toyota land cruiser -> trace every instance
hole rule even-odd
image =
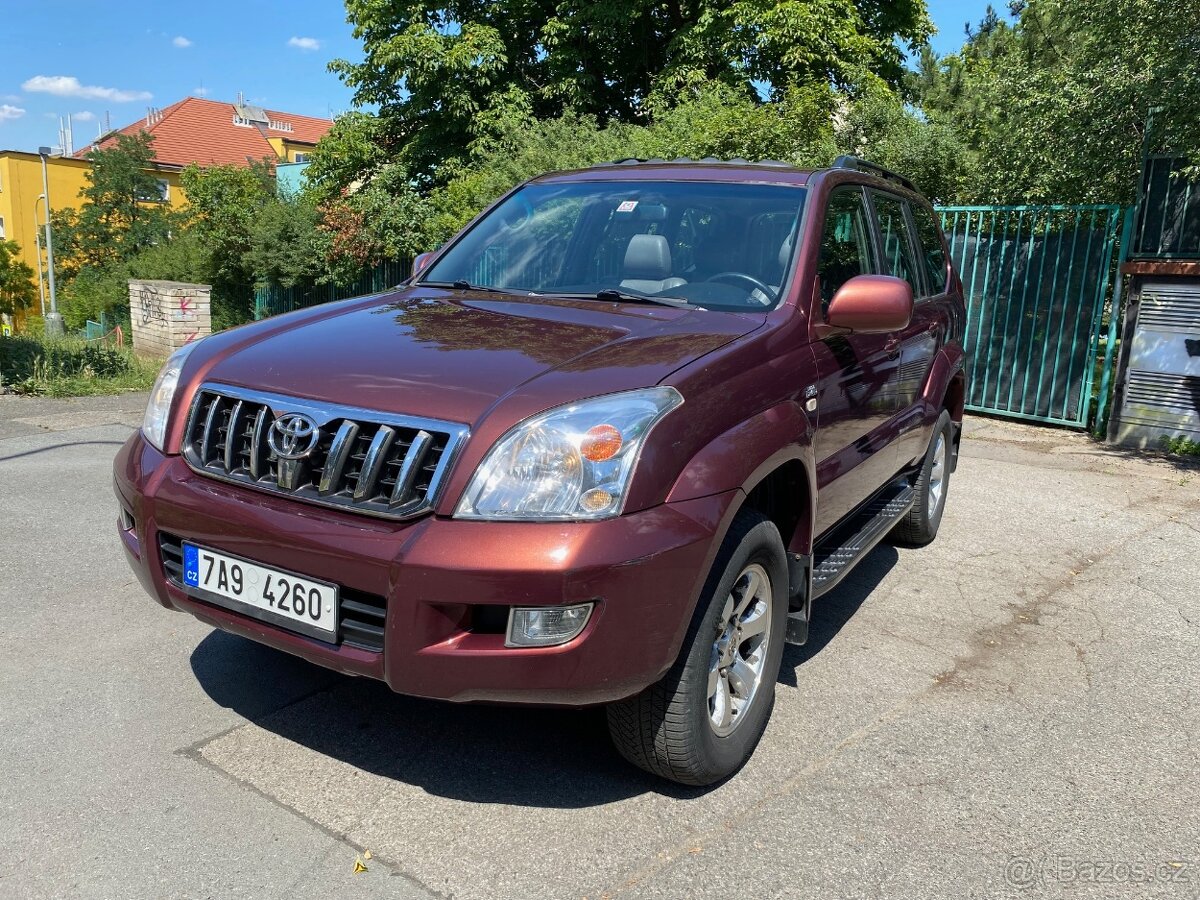
[[[775,163],[632,160],[535,178],[505,195],[438,251],[417,258],[411,279],[391,292],[305,309],[207,337],[174,353],[154,387],[142,427],[114,461],[120,538],[142,585],[161,605],[341,672],[381,679],[398,692],[439,699],[571,706],[604,704],[616,748],[634,764],[678,782],[704,785],[729,776],[748,758],[768,723],[785,642],[804,643],[814,604],[883,538],[923,545],[937,534],[957,457],[964,399],[962,290],[933,210],[902,176],[845,156],[827,170],[803,171]]]

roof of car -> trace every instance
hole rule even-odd
[[[623,180],[686,180],[769,183],[806,185],[816,170],[798,168],[786,162],[771,160],[754,161],[738,158],[724,160],[713,157],[699,159],[679,158],[670,160],[662,159],[628,158],[597,164],[585,169],[548,173],[533,180],[540,182]],[[888,181],[915,193],[916,189],[910,180],[879,165],[851,156],[839,156],[827,170],[853,171],[879,180]]]
[[[786,163],[775,161],[750,161],[743,159],[720,160],[712,157],[701,159],[680,158],[671,160],[631,158],[602,163],[583,169],[549,173],[533,180],[540,182],[626,180],[684,180],[773,183],[805,185],[812,171],[796,168]]]

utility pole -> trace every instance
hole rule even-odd
[[[51,147],[41,146],[38,151],[41,160],[42,168],[46,215],[46,242],[48,277],[50,300],[50,310],[44,318],[44,331],[47,336],[62,336],[65,330],[62,317],[57,310],[53,249],[52,245],[51,206],[48,190],[48,183],[47,160],[51,153]]]

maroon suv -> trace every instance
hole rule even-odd
[[[620,752],[635,764],[680,783],[711,784],[746,761],[767,724],[785,643],[806,640],[812,600],[829,590],[884,537],[919,546],[936,535],[958,449],[964,393],[962,292],[934,212],[905,179],[857,159],[841,158],[831,169],[809,172],[774,163],[632,160],[535,178],[508,193],[440,250],[417,259],[414,277],[395,291],[303,310],[214,335],[175,353],[159,376],[144,422],[114,462],[121,539],[142,584],[162,605],[341,672],[382,679],[400,693],[450,700],[565,705],[607,704],[611,734]]]

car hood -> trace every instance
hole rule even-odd
[[[418,288],[408,291],[345,302],[263,322],[207,339],[195,378],[328,402],[474,424],[504,396],[520,393],[529,408],[544,408],[583,397],[656,384],[676,369],[761,326],[766,316],[647,305]]]

